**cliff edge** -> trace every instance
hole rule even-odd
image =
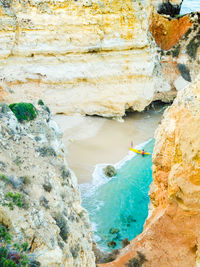
[[[151,200],[150,213],[144,227],[143,233],[133,240],[129,246],[122,250],[121,254],[118,259],[110,263],[99,265],[107,267],[121,267],[126,265],[131,259],[139,260],[137,251],[143,254],[146,259],[142,266],[146,267],[167,266],[180,267],[196,266],[199,262],[199,246],[200,200],[199,196],[200,188],[200,138],[199,140],[200,130],[199,124],[200,118],[200,76],[195,83],[178,93],[178,96],[171,107],[166,110],[163,120],[156,133],[155,137],[156,141],[153,156],[153,182],[150,196]]]
[[[13,242],[28,242],[28,253],[33,254],[36,260],[40,265],[35,266],[50,266],[54,267],[58,266],[79,267],[95,266],[94,257],[92,250],[92,243],[91,231],[87,212],[80,206],[80,194],[75,175],[68,168],[65,161],[65,149],[61,141],[62,135],[56,124],[52,119],[49,109],[40,101],[40,105],[36,106],[36,109],[30,104],[23,103],[11,105],[11,109],[5,104],[0,104],[0,215],[0,226],[6,227],[7,230],[14,238]]]

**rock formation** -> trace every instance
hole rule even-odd
[[[170,17],[174,17],[178,15],[179,15],[181,7],[183,0],[151,0],[151,4],[152,4],[159,14],[169,15]]]
[[[1,97],[10,103],[21,101],[31,101],[39,97],[44,99],[54,113],[61,113],[70,114],[74,113],[89,114],[96,114],[104,116],[121,116],[129,109],[141,111],[154,100],[171,101],[176,95],[176,86],[172,86],[170,80],[160,78],[160,71],[164,74],[164,70],[176,65],[171,58],[165,60],[172,62],[168,65],[164,64],[161,71],[160,62],[165,59],[157,57],[154,45],[150,48],[147,36],[148,26],[148,14],[139,0],[133,1],[129,0],[123,1],[116,0],[111,2],[106,0],[100,2],[87,0],[77,1],[63,1],[59,0],[53,1],[16,1],[0,0],[0,7],[1,20],[0,25],[1,46],[0,55],[1,62],[0,69],[0,87],[2,92]],[[173,69],[174,76],[178,79],[179,70]],[[187,21],[187,28],[191,26],[190,19],[183,18]],[[182,80],[181,88],[186,84]],[[174,38],[169,37],[169,42]]]
[[[56,124],[52,119],[47,107],[40,101],[41,105],[37,107],[37,118],[30,121],[23,121],[19,123],[13,112],[9,108],[6,104],[0,104],[0,215],[0,225],[4,225],[15,238],[15,241],[28,242],[29,251],[42,266],[54,267],[58,266],[75,267],[82,267],[95,266],[94,257],[92,250],[92,239],[90,226],[87,213],[80,205],[80,195],[76,179],[73,173],[67,167],[65,160],[65,151],[61,139],[62,135]],[[19,204],[12,196],[17,195],[21,199]]]
[[[155,46],[155,52],[159,59],[155,63],[154,73],[155,85],[155,90],[157,91],[164,86],[170,90],[175,92],[180,90],[189,85],[189,83],[194,81],[199,73],[199,69],[200,65],[199,61],[200,51],[200,38],[199,40],[200,28],[199,23],[200,17],[200,13],[195,13],[189,14],[179,18],[172,19],[171,17],[167,16],[160,15],[154,11],[151,16],[150,23],[150,30],[151,34],[157,45],[157,49]],[[159,93],[156,97],[161,98]]]
[[[194,84],[178,93],[178,96],[171,107],[164,113],[164,118],[155,135],[156,141],[153,157],[153,178],[154,182],[151,189],[151,205],[149,217],[146,222],[143,233],[133,240],[129,246],[122,250],[121,254],[116,260],[111,263],[99,265],[103,267],[123,267],[132,258],[137,258],[137,250],[145,256],[146,260],[142,266],[154,267],[161,266],[185,267],[194,266],[200,262],[199,242],[200,236],[199,230],[200,218],[200,155],[199,148],[200,150],[200,129],[199,125],[200,117],[200,75],[198,79]]]
[[[123,115],[126,109],[130,107],[136,110],[143,110],[152,100],[154,92],[152,77],[153,66],[146,36],[147,28],[147,22],[142,4],[138,0],[133,2],[131,0],[123,1],[116,0],[111,2],[106,0],[100,2],[87,0],[75,1],[63,1],[59,0],[53,1],[7,1],[1,0],[0,4],[1,22],[1,51],[0,56],[1,60],[0,71],[1,86],[7,95],[6,101],[10,103],[19,101],[32,100],[38,97],[44,99],[54,113],[62,113],[69,114],[73,113],[92,114],[111,116]]]
[[[1,98],[9,103],[21,101],[31,101],[39,97],[45,100],[54,114],[58,113],[71,114],[75,113],[88,114],[96,114],[104,116],[123,116],[128,109],[141,111],[154,100],[160,100],[168,102],[173,100],[178,90],[182,89],[189,82],[195,78],[199,68],[198,60],[199,54],[198,25],[198,18],[187,16],[179,19],[171,18],[180,9],[181,1],[149,1],[155,8],[150,17],[150,28],[152,35],[158,45],[154,45],[154,39],[150,46],[147,38],[148,26],[148,19],[151,8],[145,9],[140,0],[112,1],[104,0],[100,2],[94,0],[68,1],[64,0],[48,1],[38,1],[0,0],[0,7],[1,20],[0,25],[1,46],[0,55],[1,62],[0,67],[0,82]],[[156,10],[160,13],[168,14],[171,6],[175,8],[167,18],[157,14]],[[191,55],[187,56],[185,52],[188,46],[192,48]],[[195,64],[190,64],[190,61],[195,61]]]

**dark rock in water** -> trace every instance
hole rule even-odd
[[[113,240],[120,240],[121,239],[121,235],[118,233],[117,233]]]
[[[109,231],[110,234],[114,234],[119,233],[119,229],[113,228],[112,227]]]
[[[112,241],[108,242],[108,247],[113,247],[114,248],[116,246],[116,242],[115,241]]]
[[[130,244],[130,240],[129,242],[128,238],[126,238],[122,240],[122,246],[123,248],[129,245]]]
[[[107,165],[104,169],[104,173],[107,177],[111,177],[115,176],[117,172],[116,171],[115,167],[111,165]]]

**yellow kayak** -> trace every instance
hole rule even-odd
[[[132,148],[129,149],[134,152],[139,154],[143,154],[143,151],[141,150],[136,149]],[[144,154],[147,155],[151,155],[151,153],[145,151]]]

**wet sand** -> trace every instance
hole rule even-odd
[[[116,163],[126,156],[129,150],[131,140],[135,146],[148,140],[154,136],[154,133],[161,119],[162,113],[160,112],[149,111],[140,113],[135,112],[130,114],[124,118],[124,122],[120,122],[112,119],[107,119],[95,116],[91,117],[85,117],[77,115],[75,116],[67,116],[59,115],[55,116],[55,119],[64,132],[63,140],[65,145],[67,146],[67,161],[69,166],[75,173],[80,184],[92,181],[92,173],[96,164],[103,163]]]

